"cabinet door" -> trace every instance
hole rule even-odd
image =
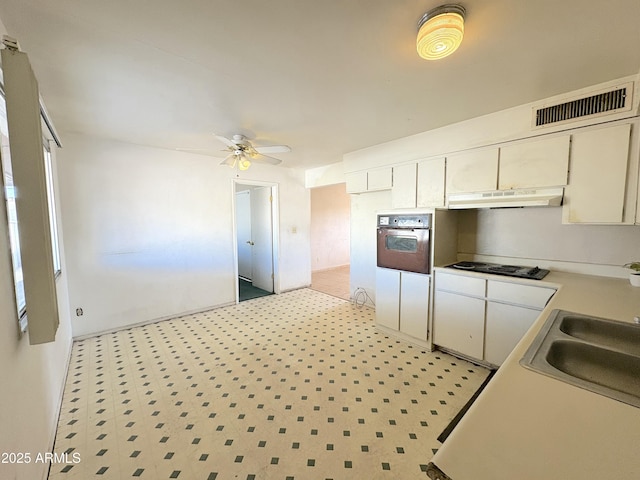
[[[412,164],[393,166],[392,206],[394,208],[416,208],[416,192],[417,170],[416,163]]]
[[[563,220],[567,223],[620,223],[624,222],[625,191],[630,141],[631,124],[623,124],[611,127],[577,133],[572,135],[569,185],[565,191],[563,214]]]
[[[446,194],[473,192],[492,191],[497,189],[498,165],[498,148],[488,148],[486,149],[475,149],[465,153],[453,155],[447,158],[446,179]]]
[[[487,298],[490,300],[495,300],[513,304],[543,309],[556,291],[554,288],[533,286],[515,283],[492,280],[488,280],[487,285]]]
[[[438,290],[445,290],[454,293],[458,293],[470,296],[484,297],[486,293],[486,286],[487,282],[485,278],[475,276],[471,276],[463,274],[458,274],[446,273],[442,271],[438,271],[436,275],[435,285]]]
[[[445,158],[443,157],[419,162],[417,168],[417,188],[416,199],[417,207],[441,207],[445,205]]]
[[[486,323],[485,346],[485,355],[484,360],[495,365],[501,365],[514,348],[531,326],[540,314],[540,310],[488,301],[487,304]]]
[[[483,359],[484,330],[485,300],[436,290],[434,301],[434,313],[433,340],[436,345],[450,349],[473,358]]]
[[[400,308],[400,271],[383,268],[376,268],[376,323],[395,330],[399,330]]]
[[[362,193],[367,191],[367,172],[356,172],[345,174],[346,192],[350,194]]]
[[[367,171],[368,178],[367,183],[367,191],[390,190],[392,187],[392,167],[386,167]]]
[[[529,140],[506,146],[500,148],[499,177],[499,190],[505,190],[523,188],[531,188],[561,186],[567,185],[569,157],[570,135],[533,140]]]
[[[429,292],[430,277],[427,275],[406,272],[402,272],[401,277],[400,316],[400,331],[406,334],[421,340],[427,340],[428,330]]]

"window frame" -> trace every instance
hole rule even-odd
[[[27,306],[23,282],[18,280],[22,273],[21,259],[22,255],[18,229],[19,220],[15,206],[15,187],[13,183],[11,149],[8,132],[6,104],[6,98],[0,70],[0,122],[3,122],[0,126],[0,150],[0,172],[5,204],[6,218],[9,237],[9,245],[13,278],[13,284],[15,307],[18,322],[21,335],[27,332],[28,326]],[[41,103],[41,120],[43,127],[43,136],[42,140],[45,172],[45,183],[51,238],[51,245],[53,260],[53,274],[56,281],[61,276],[62,271],[58,227],[53,162],[50,143],[52,141],[59,145],[55,132],[51,130],[50,123],[45,116],[44,107]],[[15,216],[15,230],[12,234],[12,216]],[[44,134],[49,133],[54,139],[50,141]],[[13,207],[11,207],[11,199],[13,199]],[[11,172],[7,173],[7,167]],[[15,263],[19,263],[18,268]]]

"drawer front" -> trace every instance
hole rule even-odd
[[[435,280],[435,285],[436,289],[449,291],[471,296],[484,297],[486,290],[486,279],[469,276],[450,274],[438,271]]]
[[[532,286],[498,281],[492,280],[488,280],[487,291],[487,299],[492,300],[499,301],[511,304],[526,306],[541,309],[543,309],[556,290],[552,288]]]

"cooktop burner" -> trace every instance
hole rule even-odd
[[[488,263],[467,261],[462,261],[448,266],[448,268],[453,268],[463,270],[474,271],[482,273],[486,273],[509,276],[521,278],[534,279],[539,280],[545,277],[549,272],[549,270],[533,267],[510,265],[504,265]]]

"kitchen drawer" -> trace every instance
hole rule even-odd
[[[490,300],[531,307],[541,309],[543,309],[556,290],[552,288],[532,286],[520,284],[492,280],[488,280],[487,291],[487,298]]]
[[[485,297],[486,279],[471,276],[451,274],[438,271],[436,275],[435,284],[436,290],[443,290],[470,296]]]

